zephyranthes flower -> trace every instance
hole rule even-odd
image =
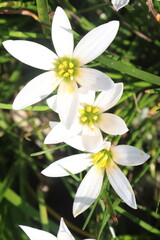
[[[30,227],[21,225],[20,226],[22,229],[26,234],[29,238],[31,240],[73,240],[75,239],[70,232],[65,223],[63,219],[64,218],[61,218],[59,230],[57,236],[57,237],[53,235],[52,234],[45,231]],[[88,240],[95,240],[93,239],[85,239]]]
[[[115,105],[119,100],[123,92],[123,83],[114,84],[114,85],[111,89],[106,91],[102,91],[96,99],[94,91],[89,90],[85,88],[79,88],[79,103],[77,116],[73,124],[71,129],[66,129],[62,122],[58,123],[50,123],[54,126],[51,131],[47,136],[45,140],[45,144],[52,144],[64,141],[70,145],[75,142],[81,142],[85,150],[88,151],[94,150],[98,145],[102,144],[103,140],[102,131],[108,134],[115,135],[121,135],[127,132],[128,129],[123,119],[114,114],[108,113],[104,113]],[[56,103],[56,95],[47,100],[48,105],[54,110],[57,110]]]
[[[106,171],[108,179],[110,183],[116,192],[119,196],[126,204],[135,209],[137,208],[136,203],[135,196],[131,186],[129,182],[126,177],[118,167],[116,163],[121,165],[128,166],[136,166],[144,163],[150,156],[138,148],[126,145],[111,146],[111,142],[106,142],[104,148],[104,144],[95,152],[78,154],[66,157],[53,163],[41,172],[46,176],[51,177],[63,177],[69,175],[68,171],[74,174],[76,174],[86,169],[91,166],[91,167],[82,181],[76,193],[73,205],[73,214],[75,217],[87,209],[95,201],[101,191],[104,175]],[[75,143],[76,149],[77,147],[77,143]]]
[[[119,26],[119,21],[112,21],[102,25],[92,30],[82,38],[75,48],[74,51],[73,32],[69,20],[62,8],[57,7],[54,16],[52,24],[52,39],[57,55],[52,51],[44,46],[41,45],[34,42],[23,40],[8,40],[2,43],[7,51],[16,58],[26,64],[39,69],[46,70],[47,72],[41,74],[30,81],[19,93],[13,103],[13,109],[18,110],[36,103],[45,98],[54,91],[57,87],[59,85],[57,96],[57,102],[58,112],[62,121],[66,127],[70,127],[74,119],[76,111],[77,113],[78,101],[78,84],[96,91],[106,90],[111,88],[114,83],[107,75],[95,69],[89,68],[82,68],[82,66],[93,60],[103,53],[116,36]]]
[[[111,1],[114,7],[117,11],[128,4],[130,0],[113,0]]]

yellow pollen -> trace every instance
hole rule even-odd
[[[69,62],[69,68],[73,68],[74,66],[75,65],[71,62]]]
[[[95,107],[92,111],[94,113],[95,113],[99,112],[99,108]]]
[[[65,77],[69,77],[70,74],[68,72],[64,73],[63,77],[64,76]]]
[[[67,61],[64,61],[61,63],[65,66],[63,67],[67,67],[68,66]]]
[[[97,163],[104,155],[104,153],[102,152],[98,152],[98,153],[94,155],[94,159],[92,160],[94,160],[94,164],[98,164]]]
[[[73,69],[68,69],[68,72],[71,74],[73,74]]]
[[[139,154],[142,156],[144,156],[144,153],[142,152]]]
[[[106,165],[106,160],[104,158],[97,164],[98,168],[104,168]]]
[[[90,106],[89,106],[86,108],[87,112],[91,112],[92,111],[92,107]]]
[[[87,117],[83,117],[81,118],[82,122],[86,122],[87,121]]]
[[[62,70],[59,71],[58,74],[60,77],[64,72],[63,68]]]
[[[64,65],[62,64],[61,64],[57,67],[60,69],[64,69]]]
[[[110,167],[110,165],[112,161],[112,155],[111,151],[106,150],[108,149],[105,149],[101,150],[101,151],[97,153],[92,155],[93,163],[93,164],[97,166],[97,168],[106,168]]]

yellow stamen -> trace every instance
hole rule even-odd
[[[67,61],[64,61],[61,63],[65,66],[63,67],[67,67],[68,66]]]
[[[64,65],[62,64],[61,64],[57,67],[60,69],[64,69]]]
[[[73,69],[68,69],[68,72],[71,74],[73,74]]]
[[[87,116],[86,118],[85,116],[81,118],[82,122],[86,122],[87,120]]]
[[[71,62],[69,62],[69,68],[73,68],[74,66],[75,65]]]
[[[64,72],[63,68],[62,70],[59,71],[58,74],[60,77]]]
[[[64,76],[65,77],[69,77],[69,73],[68,72],[64,73],[63,77]]]
[[[89,106],[86,108],[87,112],[91,112],[92,111],[92,107],[90,106]]]
[[[94,159],[92,160],[94,160],[94,164],[98,164],[97,163],[104,155],[104,153],[102,152],[98,152],[98,153],[94,155]]]
[[[99,112],[99,108],[95,107],[92,111],[94,113],[95,113]]]

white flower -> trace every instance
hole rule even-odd
[[[78,154],[66,157],[53,163],[43,170],[42,174],[49,177],[59,177],[68,176],[69,174],[67,170],[74,174],[76,174],[86,169],[91,166],[91,167],[82,181],[76,193],[73,205],[73,214],[75,217],[90,207],[91,204],[95,201],[101,191],[103,180],[104,175],[106,171],[106,173],[110,183],[116,192],[119,196],[126,204],[135,209],[137,208],[136,203],[135,196],[131,186],[125,175],[122,172],[115,163],[126,166],[136,166],[144,163],[150,156],[138,148],[126,145],[112,146],[110,142],[106,142],[104,149],[104,144],[99,148],[98,152],[90,153],[86,153]],[[77,149],[77,142],[75,146]]]
[[[31,240],[75,240],[75,239],[70,232],[65,223],[63,219],[64,218],[61,218],[59,230],[57,236],[58,237],[56,237],[50,233],[49,233],[45,231],[30,227],[21,225],[20,226],[22,229],[26,234],[29,238]],[[85,239],[88,240],[95,240],[93,239]]]
[[[114,114],[108,113],[103,113],[113,107],[119,100],[123,92],[123,83],[118,83],[113,86],[110,90],[103,91],[99,94],[97,98],[95,98],[95,92],[84,88],[79,88],[79,102],[80,102],[78,111],[78,115],[75,120],[73,124],[71,129],[66,129],[62,122],[57,124],[55,123],[51,131],[47,136],[45,140],[45,144],[52,144],[64,141],[70,145],[72,145],[72,142],[76,142],[79,141],[83,147],[83,150],[90,151],[94,149],[103,142],[103,137],[101,131],[102,131],[108,134],[115,135],[121,135],[127,132],[128,129],[125,123],[121,118]],[[47,100],[48,105],[54,110],[57,110],[56,101],[56,95]]]
[[[113,0],[111,1],[116,11],[117,10],[118,12],[118,10],[127,5],[128,5],[128,4],[130,0]]]
[[[111,88],[114,83],[107,75],[95,69],[87,68],[82,68],[82,66],[93,60],[103,53],[116,36],[119,26],[119,21],[112,21],[102,25],[92,30],[84,36],[73,50],[74,46],[72,29],[68,18],[62,8],[57,7],[54,16],[52,24],[52,39],[57,55],[49,49],[42,45],[30,41],[22,40],[8,40],[3,42],[4,46],[9,53],[22,62],[36,68],[48,71],[41,74],[33,79],[22,89],[13,102],[13,109],[18,110],[36,103],[45,98],[54,91],[59,84],[57,105],[59,114],[62,121],[67,128],[69,128],[74,120],[78,105],[78,84],[96,91],[106,90]]]

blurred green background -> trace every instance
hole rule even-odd
[[[160,140],[160,94],[160,25],[149,11],[145,0],[131,1],[129,5],[117,12],[113,8],[110,0],[88,0],[82,1],[60,0],[6,1],[0,0],[0,7],[0,140],[1,144],[0,157],[0,240],[23,239],[28,239],[18,226],[20,224],[26,225],[49,231],[56,235],[59,223],[59,219],[62,215],[76,239],[85,238],[132,240],[156,240],[160,239],[160,212],[159,208],[160,196],[160,150],[159,146]],[[125,87],[123,95],[117,106],[110,110],[122,117],[127,123],[129,131],[121,137],[109,137],[115,143],[128,144],[142,149],[152,157],[142,166],[131,168],[126,167],[122,168],[129,180],[133,184],[139,210],[133,210],[122,203],[112,188],[107,189],[111,202],[109,210],[105,209],[104,202],[99,198],[91,208],[74,220],[72,213],[72,206],[74,195],[80,183],[71,177],[51,179],[43,176],[39,173],[53,161],[74,154],[76,150],[65,145],[48,146],[43,144],[44,139],[50,129],[48,124],[49,120],[58,120],[58,116],[48,108],[45,100],[27,110],[13,111],[11,105],[18,92],[29,80],[38,75],[41,71],[26,65],[13,58],[2,46],[2,42],[8,39],[23,39],[37,42],[42,44],[54,51],[50,35],[50,24],[57,6],[61,6],[66,11],[75,32],[75,43],[90,30],[99,25],[115,19],[120,21],[120,29],[114,41],[103,55],[87,66],[93,66],[109,75],[116,83],[123,82]],[[153,3],[156,11],[160,13],[160,2],[155,0]],[[83,232],[81,227],[86,228]],[[36,152],[45,151],[42,153]]]

